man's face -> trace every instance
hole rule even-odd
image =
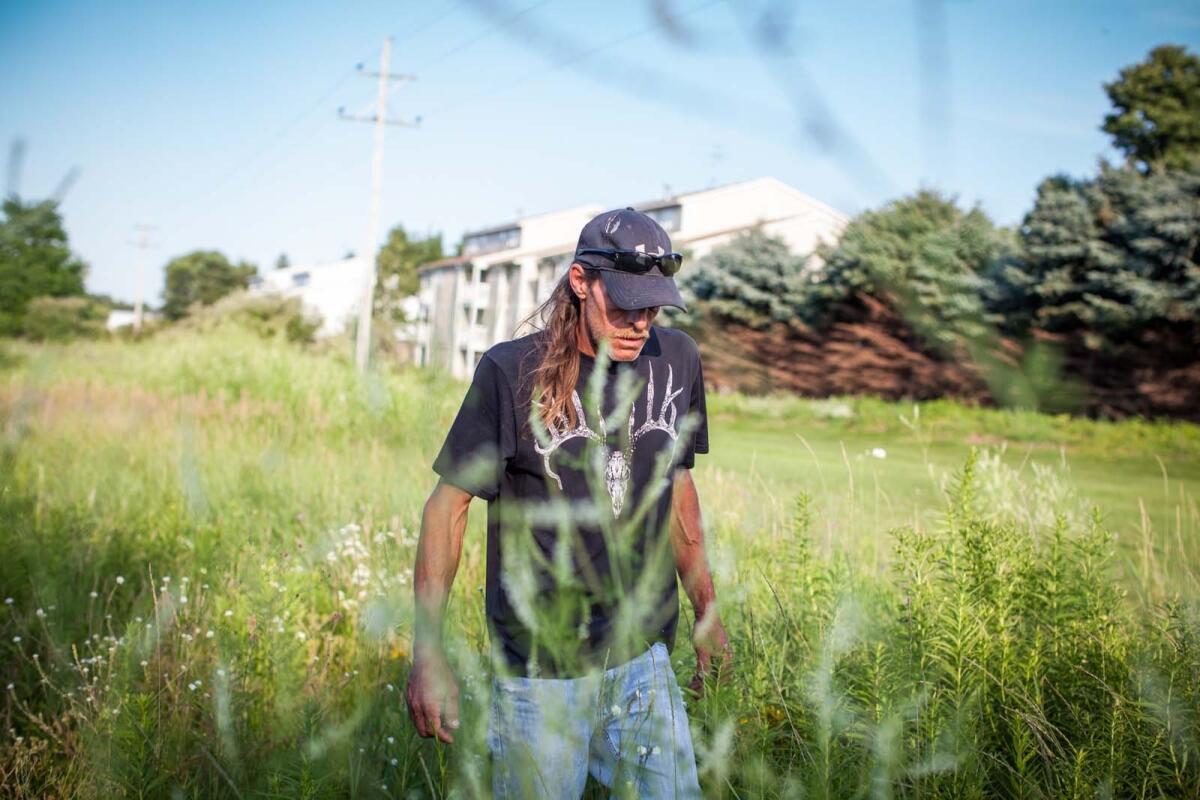
[[[631,361],[637,358],[649,335],[649,329],[659,311],[659,307],[631,310],[621,309],[610,302],[605,294],[603,281],[599,279],[588,282],[584,279],[583,269],[577,265],[572,265],[572,286],[585,292],[582,302],[583,320],[594,352],[598,351],[601,341],[609,340],[611,357],[615,361]],[[578,270],[578,281],[575,274]]]

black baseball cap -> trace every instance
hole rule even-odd
[[[651,217],[630,207],[605,212],[591,219],[581,230],[574,260],[587,268],[598,270],[607,295],[616,306],[629,310],[660,306],[673,306],[686,311],[686,307],[673,277],[664,275],[657,264],[641,275],[617,269],[611,258],[603,254],[580,252],[591,249],[603,249],[637,251],[659,256],[672,252],[670,239],[666,231]]]

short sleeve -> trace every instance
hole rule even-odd
[[[433,464],[433,470],[448,482],[474,495],[490,501],[498,497],[501,478],[508,462],[516,453],[515,417],[511,390],[506,376],[493,359],[485,354],[478,365],[459,411]]]
[[[695,416],[695,426],[689,439],[688,445],[682,458],[679,463],[680,467],[690,469],[694,467],[694,454],[707,454],[709,450],[705,391],[703,377],[702,365],[697,354],[695,373],[689,396],[689,409],[688,414]]]

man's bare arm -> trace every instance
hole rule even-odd
[[[679,577],[692,604],[697,622],[693,636],[698,658],[698,672],[690,685],[699,691],[704,675],[711,669],[713,656],[718,657],[722,675],[726,675],[733,656],[717,609],[715,590],[708,561],[698,495],[690,470],[679,469],[675,471],[672,498],[671,529],[671,541]]]
[[[449,729],[458,728],[458,688],[443,649],[442,631],[445,608],[460,561],[468,511],[472,494],[440,480],[424,506],[414,569],[415,614],[414,621],[413,665],[406,692],[410,713],[419,733],[426,737],[435,736],[446,742],[454,741]]]

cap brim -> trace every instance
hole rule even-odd
[[[673,306],[685,311],[687,310],[673,277],[652,274],[638,275],[620,271],[602,269],[598,270],[604,285],[607,298],[619,308],[631,310],[659,306]]]

